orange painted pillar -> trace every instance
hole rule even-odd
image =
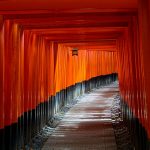
[[[145,110],[145,119],[146,127],[148,131],[148,135],[150,140],[150,1],[148,0],[139,0],[139,14],[140,36],[140,43],[141,57],[143,60],[143,70],[145,89],[143,89],[143,93],[145,94],[146,98],[146,108],[144,108]]]
[[[4,128],[4,40],[3,25],[3,19],[1,15],[0,18],[0,129]]]

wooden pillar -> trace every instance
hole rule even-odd
[[[0,149],[4,150],[2,149],[4,149],[4,125],[5,127],[4,122],[4,41],[3,26],[3,16],[0,15]]]
[[[3,39],[4,41],[3,32],[3,18],[0,14],[0,129],[4,128],[4,109],[3,111],[4,107],[4,90],[3,85],[4,87],[4,43]]]
[[[138,8],[139,14],[139,25],[140,39],[140,43],[141,57],[143,60],[143,72],[145,85],[145,89],[143,89],[144,94],[145,92],[146,100],[146,104],[147,108],[143,108],[145,111],[145,121],[146,125],[145,125],[147,130],[149,139],[150,139],[150,1],[148,0],[139,0],[139,4]]]

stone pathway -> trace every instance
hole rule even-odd
[[[63,119],[60,122],[53,133],[49,136],[48,140],[44,143],[43,150],[115,150],[118,148],[117,147],[115,139],[114,130],[112,125],[111,110],[112,103],[115,97],[118,93],[118,87],[116,83],[111,84],[102,88],[96,89],[82,97],[81,97],[80,101],[76,104],[65,114]]]

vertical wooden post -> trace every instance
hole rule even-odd
[[[4,43],[3,39],[4,41],[3,32],[3,16],[0,15],[0,138],[1,136],[0,141],[0,149],[4,150],[2,149],[4,149]]]
[[[143,93],[145,94],[146,98],[146,104],[147,108],[142,108],[145,109],[145,125],[148,132],[148,136],[150,140],[150,66],[149,68],[150,62],[150,46],[149,42],[150,36],[150,1],[148,0],[139,0],[138,10],[139,12],[139,23],[140,29],[139,27],[140,35],[140,42],[141,56],[143,60],[144,79],[145,85],[145,89],[143,89]]]

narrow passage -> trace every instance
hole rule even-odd
[[[118,92],[118,88],[116,83],[115,83],[108,86],[106,86],[102,88],[96,89],[89,93],[84,95],[76,105],[69,110],[56,128],[52,135],[50,135],[50,136],[46,142],[43,147],[43,150],[51,149],[52,150],[82,150],[80,149],[89,150],[115,150],[117,149],[114,132],[112,125],[111,112],[111,108],[114,97],[116,96]]]

